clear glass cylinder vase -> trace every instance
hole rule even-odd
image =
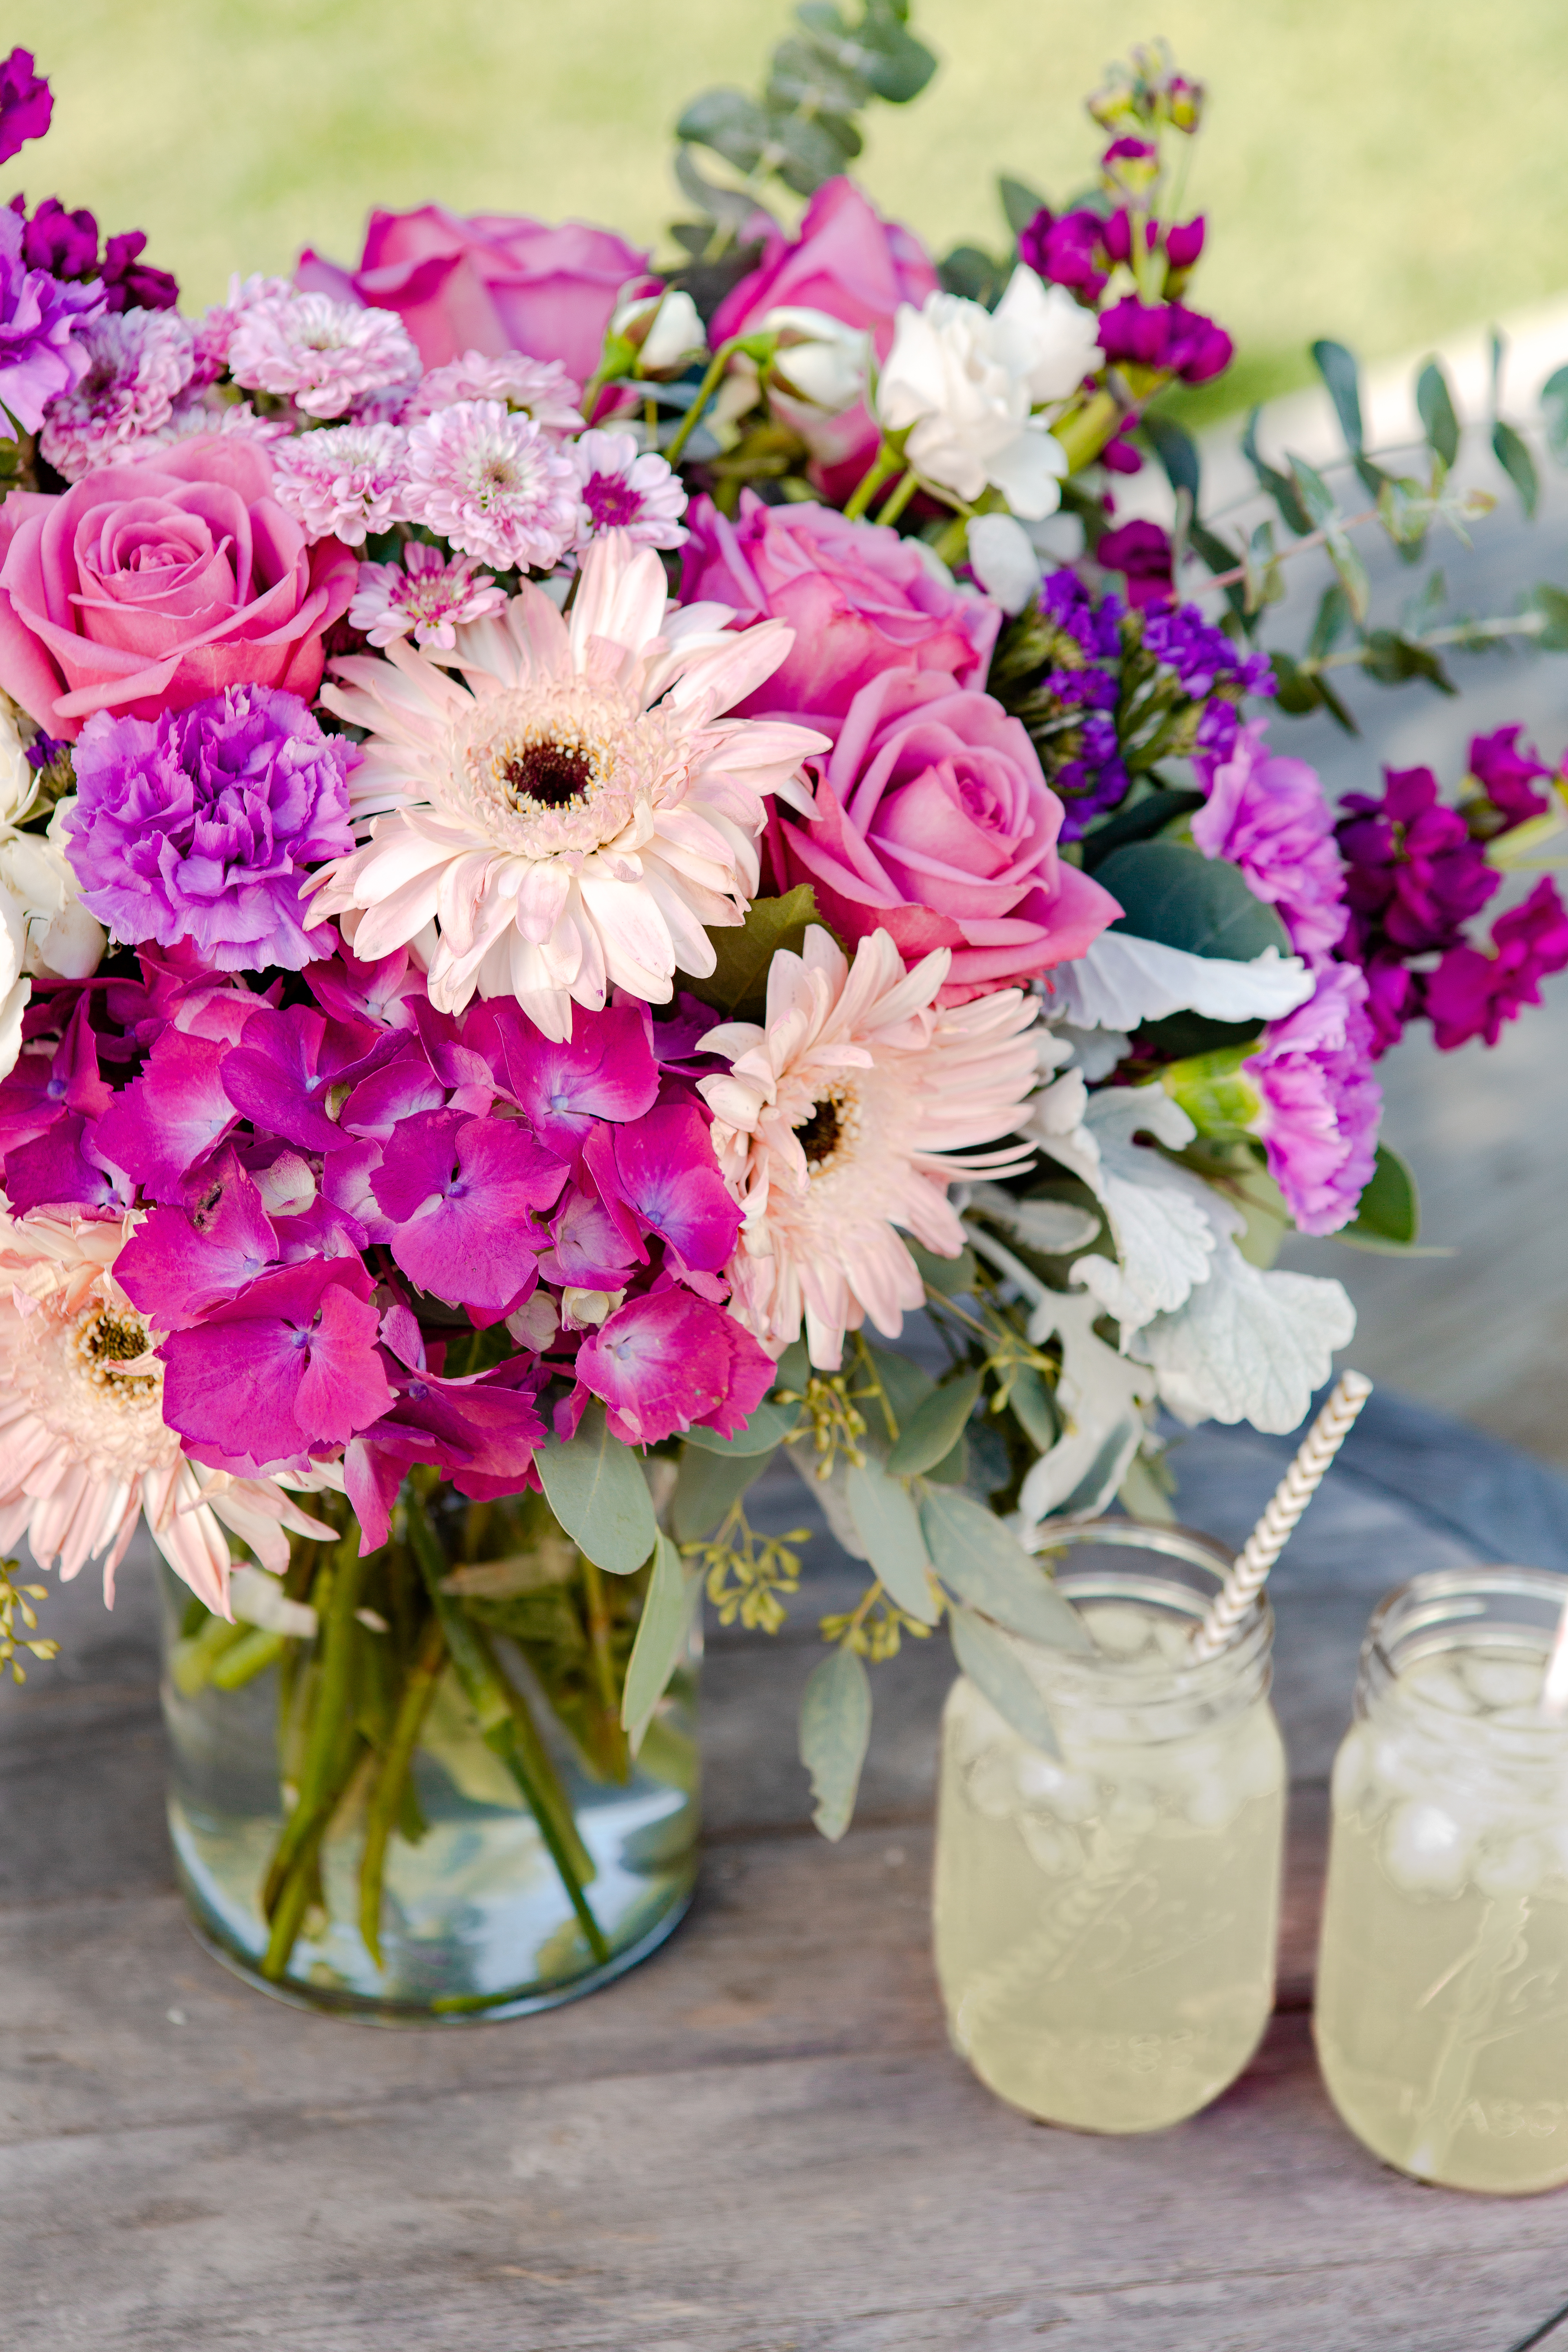
[[[197,1937],[237,1975],[281,1999],[384,2023],[507,2018],[556,2004],[603,1985],[658,1948],[687,1909],[696,1882],[699,1795],[696,1709],[701,1633],[696,1631],[634,1759],[619,1725],[621,1689],[647,1579],[607,1577],[577,1556],[536,1496],[471,1505],[445,1486],[416,1500],[426,1552],[423,1573],[401,1505],[387,1546],[364,1562],[342,1498],[311,1498],[343,1525],[336,1545],[296,1539],[285,1580],[242,1570],[241,1606],[268,1622],[225,1623],[163,1569],[163,1708],[170,1748],[169,1822],[178,1873]]]
[[[1546,1668],[1568,1588],[1562,1574],[1503,1566],[1442,1570],[1417,1576],[1378,1605],[1363,1647],[1352,1723],[1333,1766],[1331,1850],[1315,2000],[1314,2031],[1324,2082],[1343,2121],[1374,2155],[1421,2181],[1499,2195],[1540,2191],[1568,2182],[1568,1721],[1542,1705]]]
[[[1260,1601],[1217,1657],[1194,1662],[1190,1639],[1232,1558],[1223,1548],[1182,1529],[1111,1519],[1074,1529],[1054,1559],[1056,1588],[1076,1604],[1093,1647],[1079,1652],[1005,1637],[1049,1710],[1060,1753],[1047,1754],[1014,1730],[967,1676],[956,1682],[944,1708],[934,1889],[935,1956],[953,2046],[994,2093],[1041,2120],[1110,2134],[1156,2130],[1199,2111],[1233,2081],[1252,2056],[1272,2010],[1286,1791],[1285,1755],[1269,1703],[1272,1622]]]

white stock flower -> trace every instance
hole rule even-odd
[[[994,314],[969,299],[940,292],[931,295],[921,311],[900,305],[893,347],[877,389],[878,415],[885,431],[907,431],[906,456],[920,475],[971,501],[989,486],[1001,491],[1016,516],[1041,520],[1059,505],[1059,481],[1068,470],[1066,453],[1033,408],[1068,398],[1097,359],[1096,320],[1058,287],[1047,290],[1033,271],[1020,266]]]

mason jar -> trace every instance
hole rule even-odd
[[[1041,2120],[1108,2134],[1156,2130],[1200,2111],[1236,2078],[1253,2054],[1272,2010],[1286,1788],[1284,1751],[1270,1705],[1272,1619],[1261,1599],[1218,1656],[1194,1661],[1191,1639],[1233,1556],[1211,1539],[1174,1528],[1110,1519],[1076,1528],[1052,1559],[1057,1588],[1077,1606],[1093,1646],[1083,1654],[1005,1636],[1048,1708],[1060,1752],[1047,1755],[1015,1731],[966,1675],[957,1680],[944,1707],[934,1887],[935,1958],[953,2045],[989,2089]]]
[[[1323,2078],[1342,2120],[1376,2157],[1423,2181],[1499,2194],[1541,2191],[1568,2181],[1568,1725],[1542,1708],[1543,1682],[1568,1576],[1505,1566],[1447,1570],[1417,1576],[1384,1600],[1372,1617],[1361,1658],[1352,1723],[1333,1766],[1331,1842],[1316,1996],[1315,2033]]]

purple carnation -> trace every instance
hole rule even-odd
[[[1552,881],[1543,878],[1522,905],[1501,915],[1493,927],[1490,954],[1465,944],[1449,950],[1425,982],[1425,1009],[1432,1019],[1436,1045],[1447,1052],[1483,1034],[1489,1046],[1497,1044],[1503,1024],[1517,1017],[1525,1003],[1541,1003],[1540,978],[1568,967],[1568,915]]]
[[[337,945],[330,926],[306,929],[299,893],[309,866],[353,849],[346,782],[354,750],[343,738],[326,736],[300,698],[268,687],[240,686],[154,721],[97,713],[84,728],[74,754],[79,797],[69,850],[87,905],[122,941],[193,942],[210,964],[224,971],[300,967]]]
[[[1196,763],[1209,800],[1192,820],[1193,841],[1206,857],[1223,857],[1241,868],[1254,897],[1277,908],[1296,951],[1313,961],[1326,957],[1342,936],[1350,915],[1344,901],[1344,865],[1334,841],[1334,818],[1316,772],[1301,760],[1270,754],[1264,742],[1265,720],[1239,728],[1231,757],[1226,761]]]
[[[28,268],[23,249],[24,225],[16,211],[0,207],[0,402],[28,433],[39,430],[47,404],[81,382],[90,362],[83,331],[104,312],[105,302],[100,283],[66,284],[46,272]]]
[[[47,80],[35,73],[33,54],[17,46],[0,65],[0,163],[11,160],[26,142],[44,137],[49,127],[52,114],[52,97]]]
[[[1269,1025],[1259,1050],[1242,1066],[1263,1097],[1254,1129],[1266,1145],[1268,1166],[1298,1229],[1311,1235],[1333,1233],[1349,1222],[1373,1169],[1383,1093],[1370,1071],[1374,1051],[1373,1029],[1365,1011],[1366,981],[1354,966],[1336,962],[1320,974],[1314,996],[1285,1019]]]

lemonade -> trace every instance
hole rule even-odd
[[[1285,1782],[1283,1749],[1268,1700],[1268,1626],[1262,1612],[1218,1659],[1194,1667],[1189,1647],[1203,1596],[1146,1580],[1152,1597],[1079,1599],[1094,1653],[1081,1656],[1015,1643],[1048,1702],[1063,1754],[1057,1760],[1019,1738],[966,1678],[956,1683],[944,1710],[935,1889],[936,1959],[954,2045],[993,2092],[1042,2119],[1115,2134],[1157,2129],[1202,2109],[1237,2075],[1254,2052],[1272,2007]]]
[[[1340,1750],[1333,1774],[1333,1830],[1314,2024],[1322,2074],[1342,2117],[1375,2155],[1418,2179],[1493,2194],[1541,2190],[1568,2180],[1568,1727],[1545,1718],[1540,1702],[1551,1638],[1550,1608],[1536,1611],[1537,1623],[1510,1622],[1498,1611],[1451,1616],[1428,1603],[1413,1635],[1387,1637],[1363,1666],[1357,1720]],[[1497,1570],[1465,1575],[1494,1602],[1525,1582],[1568,1591],[1565,1580]]]

